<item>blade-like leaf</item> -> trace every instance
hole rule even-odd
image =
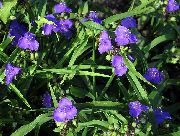
[[[28,124],[23,126],[18,129],[13,133],[12,132],[11,136],[24,136],[34,129],[38,124],[39,126],[48,121],[52,119],[53,118],[48,116],[51,114],[47,113],[47,114],[43,114],[38,116],[35,120]]]
[[[17,2],[17,0],[4,0],[3,2],[3,6],[0,10],[0,19],[4,22],[2,23],[6,24],[9,17],[11,15],[10,10],[14,7],[16,6]]]

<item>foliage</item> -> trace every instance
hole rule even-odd
[[[178,8],[172,12],[167,9],[168,1],[154,0],[129,0],[128,5],[122,6],[122,10],[113,10],[113,6],[109,7],[103,6],[107,1],[101,0],[102,6],[93,1],[83,0],[76,1],[64,0],[47,1],[49,0],[4,0],[0,9],[0,100],[0,134],[5,135],[19,136],[28,135],[61,135],[74,136],[81,135],[85,136],[94,135],[105,135],[109,136],[134,135],[170,135],[175,136],[180,133],[179,110],[179,75],[180,51],[179,47],[180,35],[179,22],[180,17]],[[137,21],[137,26],[132,28],[124,29],[128,32],[118,32],[117,28],[121,25],[121,20],[131,16]],[[77,115],[73,115],[73,118],[67,115],[65,122],[56,122],[54,119],[54,111],[58,109],[63,114],[71,114],[72,107],[77,109]],[[158,80],[157,74],[162,75],[162,81],[157,84],[147,79],[144,75],[150,68],[157,68],[156,75],[147,75],[154,80]],[[161,109],[162,113],[166,114],[168,111],[168,115],[162,115],[163,123],[157,125],[157,117],[154,112],[158,109]],[[13,71],[8,74],[6,67],[8,63],[21,68],[21,71],[13,73]],[[112,60],[114,55],[118,55],[122,57],[121,63],[113,64]],[[141,110],[136,107],[132,109],[127,105],[131,102],[137,102],[138,100]],[[59,5],[65,11],[56,13],[54,5],[59,4],[61,2],[67,2]],[[25,35],[16,23],[15,27],[12,25],[15,20],[26,28]],[[101,46],[105,47],[108,43],[112,48],[101,53],[98,48]],[[128,36],[128,44],[121,46],[116,44],[117,40],[124,43]],[[139,112],[138,117],[132,117],[129,111],[134,112]],[[69,102],[63,102],[66,104],[63,108],[62,99],[66,97]],[[118,70],[124,70],[122,76],[117,75]],[[13,41],[19,37],[17,45],[13,45]],[[5,84],[9,75],[11,84]],[[138,36],[135,43],[132,38],[133,36]],[[46,106],[44,101],[51,103],[49,107]],[[101,32],[107,32],[108,36],[103,36]],[[142,108],[145,104],[148,108],[148,111]],[[50,98],[44,98],[46,92]],[[36,45],[38,50],[31,50]],[[109,0],[110,5],[114,2]],[[49,17],[50,13],[54,16]]]

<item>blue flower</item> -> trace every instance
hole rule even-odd
[[[45,26],[44,24],[42,28],[43,30],[43,34],[46,35],[51,35],[56,26],[53,24],[45,24]],[[55,23],[57,21],[55,17],[51,14],[48,15],[44,17],[49,21],[51,21]]]
[[[52,99],[51,95],[47,92],[43,95],[43,106],[47,108],[53,107],[52,106],[52,100],[50,99]]]
[[[147,72],[144,74],[144,76],[146,79],[147,80],[151,82],[156,84],[160,84],[161,81],[164,80],[164,76],[162,72],[161,72],[156,68],[148,68]]]
[[[123,46],[128,44],[132,44],[138,42],[138,37],[137,39],[136,35],[133,34],[129,31],[130,30],[125,27],[120,25],[116,28],[115,33],[116,37],[115,40],[118,46]]]
[[[35,35],[32,33],[29,32],[25,33],[23,37],[20,38],[18,42],[18,46],[23,49],[28,49],[32,51],[37,51],[39,47],[39,44],[37,40],[36,39]]]
[[[125,64],[124,63],[123,57],[116,55],[114,57],[113,55],[112,61],[112,65],[114,68],[115,75],[121,76],[125,74],[126,74],[127,70],[127,68]]]
[[[19,40],[27,31],[26,27],[24,25],[20,24],[15,20],[11,22],[10,27],[10,31],[8,36],[10,36],[8,37],[14,36],[13,40],[12,41],[12,45],[15,45],[13,46],[17,45]]]
[[[66,98],[63,98],[59,101],[58,106],[59,107],[54,110],[53,117],[56,122],[66,122],[66,121],[74,119],[74,118],[77,114],[77,110],[75,106],[72,105],[72,102],[65,97]]]
[[[71,20],[67,19],[65,20],[60,20],[56,21],[56,27],[54,29],[55,32],[59,32],[63,35],[68,39],[70,39],[72,34],[71,29],[73,25],[73,22]]]
[[[1,1],[0,2],[0,10],[3,6],[3,5]]]
[[[103,31],[102,33],[101,31],[100,39],[99,48],[98,49],[100,53],[101,54],[105,52],[109,52],[107,51],[112,50],[112,47],[111,40],[108,35],[107,31]]]
[[[90,11],[89,16],[88,14],[88,18],[83,19],[83,23],[84,22],[88,20],[90,20],[99,24],[102,24],[102,20],[99,19],[97,13],[94,11]]]
[[[162,124],[166,119],[172,119],[169,113],[167,112],[162,111],[162,110],[158,108],[154,110],[154,114],[156,123],[158,125]]]
[[[137,27],[137,23],[135,19],[132,17],[128,17],[126,18],[121,21],[121,25],[127,28],[132,28]]]
[[[168,0],[168,3],[166,8],[168,12],[173,12],[179,9],[179,4],[175,1],[177,0]]]
[[[6,81],[6,85],[9,85],[18,73],[20,72],[21,68],[12,66],[10,63],[8,63],[5,68]]]
[[[66,12],[69,13],[73,11],[68,7],[67,6],[65,2],[61,2],[61,3],[55,5],[54,8],[54,12],[57,13],[64,13]]]
[[[138,101],[133,101],[135,102],[131,102],[128,104],[129,110],[129,114],[133,117],[137,117],[143,112],[145,112],[149,110],[149,107],[145,105],[143,105]]]

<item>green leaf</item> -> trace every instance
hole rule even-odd
[[[37,70],[36,74],[46,72],[51,72],[57,74],[72,74],[81,75],[94,76],[107,77],[111,77],[108,75],[102,74],[93,72],[85,71],[80,71],[77,69],[73,69],[71,70],[67,69],[63,68],[65,69],[49,69]]]
[[[41,1],[37,1],[39,2],[38,7],[38,14],[40,17],[44,17],[46,12],[46,10],[47,0],[39,0]]]
[[[179,136],[180,132],[180,131],[176,131],[178,132],[168,133],[170,134],[159,135],[162,136]]]
[[[5,62],[8,60],[8,57],[4,52],[0,51],[0,61]]]
[[[135,74],[130,71],[129,71],[127,75],[128,79],[130,83],[134,89],[140,100],[143,100],[147,102],[148,104],[149,102],[148,98],[147,93],[143,88],[135,75]]]
[[[82,22],[83,25],[90,29],[95,30],[101,30],[101,31],[106,29],[101,25],[92,21],[85,21],[87,22]]]
[[[58,102],[54,93],[54,89],[52,87],[50,83],[48,85],[50,90],[53,102],[54,106],[54,107],[58,107]]]
[[[109,110],[110,109],[123,110],[121,109],[125,108],[125,105],[123,103],[108,101],[95,101],[91,102],[81,103],[75,104],[78,108],[82,109],[80,108],[84,109],[82,108],[91,108],[92,110],[92,108],[100,110],[101,109]]]
[[[107,121],[93,120],[88,122],[82,123],[78,123],[78,127],[76,129],[77,133],[78,132],[83,129],[87,127],[95,127],[102,128],[102,130],[108,130],[110,125],[109,125]]]
[[[17,2],[17,0],[4,0],[3,2],[3,6],[0,10],[0,19],[4,22],[2,23],[6,24],[8,19],[11,14],[10,10],[14,7],[16,6]]]
[[[155,1],[157,0],[150,0],[148,1],[147,1],[139,6],[130,11],[123,13],[114,15],[109,17],[104,20],[105,25],[107,25],[114,22],[122,19],[126,17],[131,16],[138,15],[144,13],[142,14],[147,14],[152,12],[156,10],[151,7],[146,7],[146,6]]]
[[[10,89],[15,92],[20,99],[25,103],[27,107],[31,108],[31,107],[28,102],[23,96],[20,91],[16,88],[16,86],[11,83],[9,86]]]
[[[57,67],[61,67],[62,65],[65,61],[70,55],[79,44],[83,44],[81,43],[83,42],[85,37],[85,32],[83,28],[79,33],[75,40],[72,44],[72,47],[68,49],[68,50],[61,60],[55,65],[56,69]]]
[[[137,72],[135,67],[133,63],[129,60],[125,54],[122,54],[122,55],[124,59],[124,61],[129,70],[135,75],[136,75],[136,77],[148,84],[154,87],[155,88],[157,88],[148,81],[138,72]]]
[[[113,74],[112,74],[105,86],[101,93],[101,94],[98,99],[99,100],[103,97],[111,84],[113,80],[115,75]]]
[[[87,0],[84,4],[83,11],[82,9],[82,14],[84,14],[84,15],[88,13],[88,2]]]
[[[70,91],[71,94],[76,97],[80,98],[84,98],[88,93],[86,90],[78,87],[71,86]]]
[[[87,36],[84,40],[84,42],[73,52],[75,53],[73,53],[68,66],[69,67],[73,66],[76,60],[83,52],[83,50],[84,50],[86,46],[88,41],[88,37]]]
[[[14,37],[8,37],[4,40],[3,41],[0,45],[0,51],[3,51],[11,42],[13,38]]]
[[[13,133],[12,132],[11,136],[24,136],[34,129],[38,124],[39,126],[48,121],[52,119],[52,117],[47,117],[51,114],[48,113],[46,114],[42,114],[38,116],[35,120],[30,123],[23,126],[22,126]]]
[[[162,35],[156,38],[148,45],[144,47],[143,51],[145,54],[149,52],[149,51],[160,43],[162,43],[162,42],[175,39],[175,35],[171,34],[165,34],[163,35]]]

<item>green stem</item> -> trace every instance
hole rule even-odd
[[[97,77],[93,76],[93,94],[96,100],[97,96],[96,89],[96,79],[95,78]],[[95,50],[96,44],[96,43],[93,39],[93,46],[92,59],[94,64],[95,62],[95,52],[96,48]],[[95,72],[95,67],[92,67],[92,72],[96,73]]]
[[[101,100],[105,94],[109,87],[114,78],[115,74],[114,76],[114,73],[113,73],[106,84],[103,90],[102,91],[102,92],[99,98],[97,99],[100,100]]]

